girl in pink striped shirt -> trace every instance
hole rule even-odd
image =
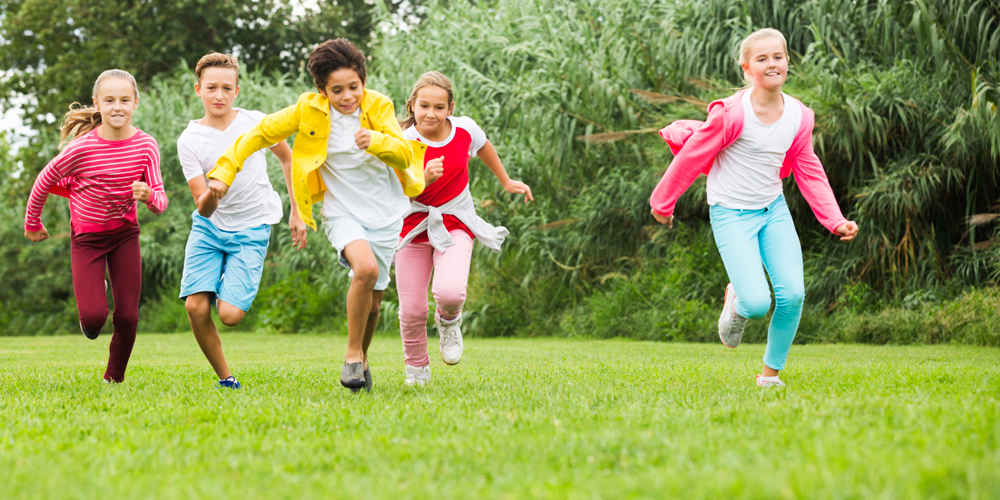
[[[25,236],[34,243],[48,239],[49,234],[41,222],[41,214],[49,193],[69,197],[71,220],[71,246],[73,281],[82,331],[87,338],[96,339],[107,320],[108,306],[104,276],[107,269],[115,306],[113,321],[114,329],[104,381],[121,383],[135,340],[138,317],[138,304],[141,287],[141,262],[138,237],[137,202],[142,202],[154,213],[161,214],[169,205],[160,174],[158,145],[152,137],[133,126],[131,118],[139,100],[135,79],[125,71],[114,69],[103,72],[96,81],[92,95],[94,107],[72,108],[66,115],[61,131],[61,142],[73,135],[73,141],[41,171],[36,179],[28,201],[25,219]]]

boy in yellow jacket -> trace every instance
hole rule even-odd
[[[373,382],[366,355],[377,324],[382,296],[389,283],[389,269],[402,226],[402,218],[409,206],[408,196],[417,196],[424,188],[422,162],[414,162],[411,146],[403,138],[390,98],[365,88],[366,75],[365,56],[349,41],[337,38],[318,45],[309,56],[308,69],[319,92],[302,94],[296,104],[267,116],[256,126],[233,143],[208,175],[210,188],[220,197],[224,196],[246,158],[258,150],[272,145],[296,132],[293,148],[292,177],[294,195],[300,217],[305,224],[316,229],[312,214],[312,204],[323,201],[322,214],[326,234],[337,251],[339,263],[350,269],[352,280],[347,297],[348,343],[341,379],[342,385],[354,391],[364,388],[370,391]],[[300,249],[306,245],[306,232],[293,233],[293,241]]]

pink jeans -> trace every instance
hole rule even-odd
[[[428,366],[427,337],[428,302],[427,291],[432,272],[434,276],[432,294],[438,310],[443,318],[452,319],[459,315],[465,302],[473,244],[472,238],[461,229],[449,232],[455,244],[443,253],[436,251],[429,242],[411,243],[396,253],[396,283],[399,300],[399,318],[406,365],[418,367]]]

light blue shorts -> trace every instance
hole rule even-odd
[[[350,265],[343,253],[344,248],[353,241],[364,240],[368,242],[378,264],[379,274],[374,290],[378,291],[385,290],[390,282],[389,270],[395,254],[395,247],[399,241],[403,223],[402,219],[384,228],[376,229],[365,228],[361,223],[351,216],[338,216],[330,218],[324,218],[324,229],[329,240],[337,251],[338,260],[342,266],[350,269]],[[349,274],[353,279],[353,269]]]
[[[180,295],[181,300],[196,293],[213,292],[217,298],[235,306],[245,312],[249,310],[258,291],[271,230],[270,225],[264,224],[235,232],[223,231],[215,227],[212,222],[195,211],[192,215],[192,229],[186,246],[184,267]]]

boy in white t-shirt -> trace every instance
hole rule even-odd
[[[205,106],[205,115],[201,120],[191,121],[177,141],[179,159],[196,204],[191,232],[186,247],[180,298],[185,299],[188,318],[200,347],[219,377],[221,387],[239,389],[240,385],[229,369],[222,348],[221,339],[211,316],[211,303],[216,301],[220,320],[229,327],[239,324],[250,307],[257,293],[270,236],[270,225],[280,223],[282,216],[282,201],[269,182],[264,151],[259,151],[250,157],[230,188],[230,193],[238,193],[221,200],[208,186],[206,176],[229,145],[259,122],[266,114],[232,107],[238,93],[239,66],[235,57],[229,54],[211,53],[200,59],[195,70],[197,81],[195,91]],[[290,179],[292,152],[284,140],[269,148],[280,160],[290,198],[294,200]],[[294,244],[299,250],[305,245],[306,231],[293,202],[289,222]]]

